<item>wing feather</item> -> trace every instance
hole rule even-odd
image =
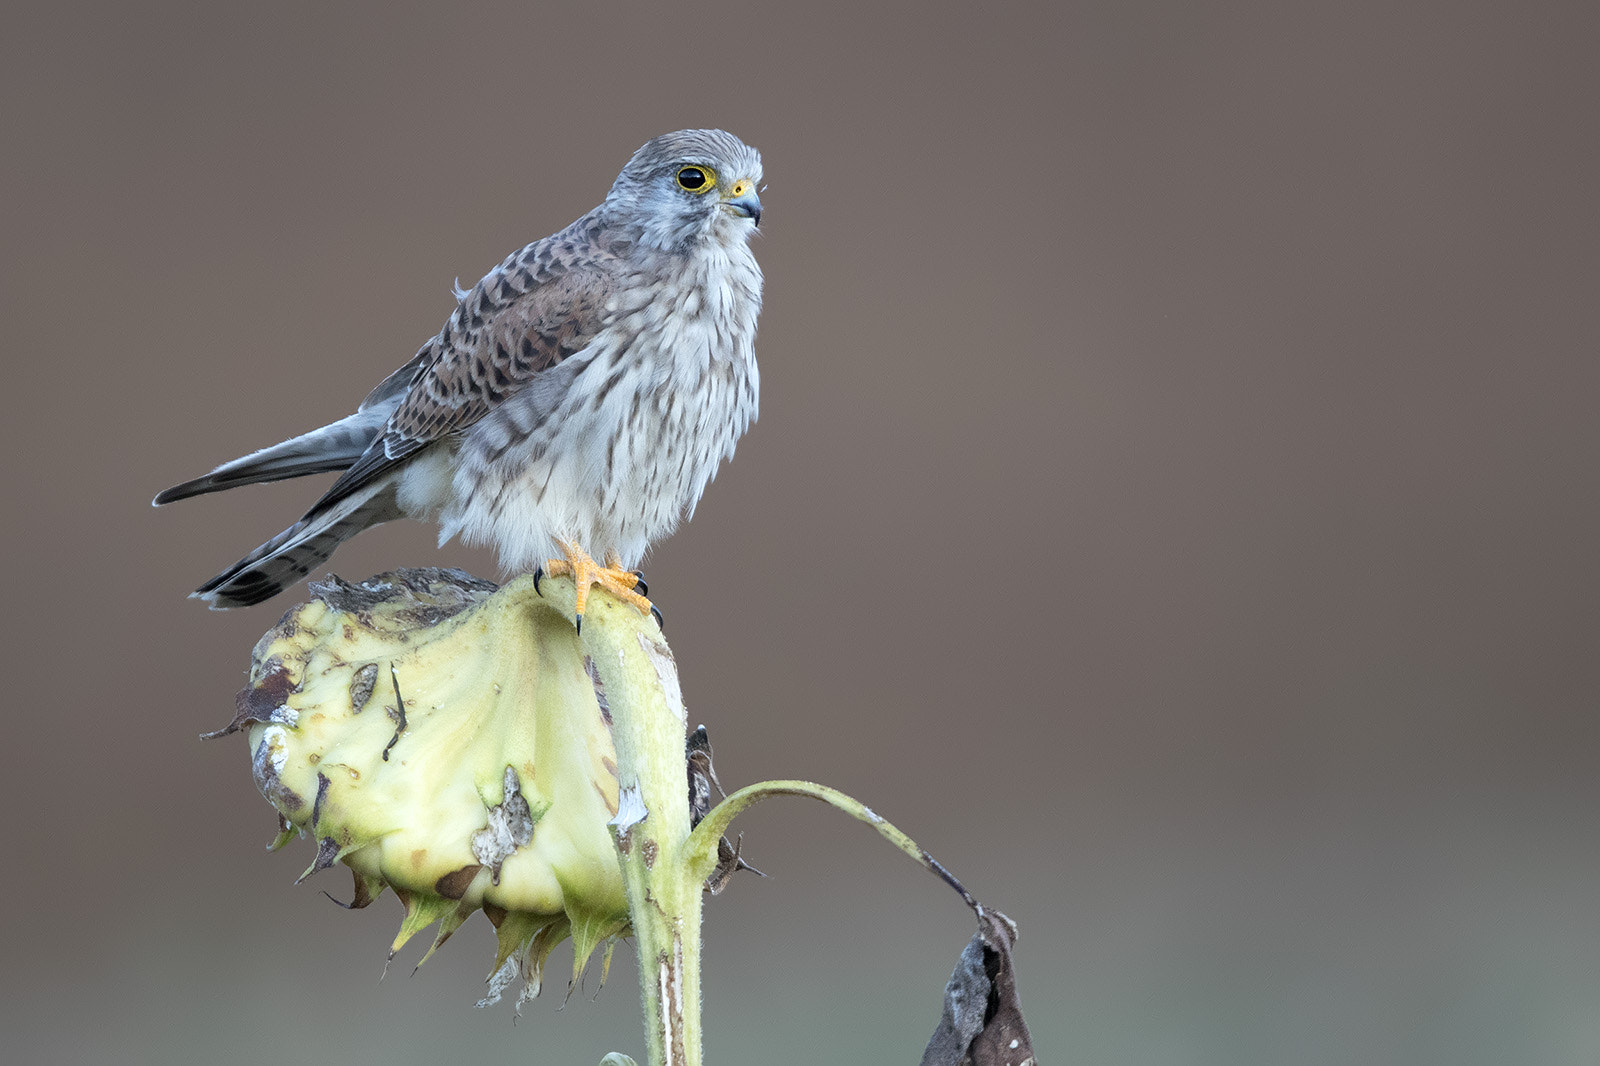
[[[614,254],[599,241],[598,225],[587,216],[562,232],[532,244],[509,257],[463,297],[445,327],[410,362],[378,385],[362,408],[404,394],[382,432],[312,508],[313,513],[356,492],[428,445],[471,426],[546,370],[586,347],[601,329],[607,298],[612,291]]]

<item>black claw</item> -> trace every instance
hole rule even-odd
[[[581,633],[583,622],[583,615],[580,613],[575,616],[575,628],[578,635],[581,635]]]
[[[634,591],[638,592],[641,596],[648,597],[648,586],[641,571],[635,570],[631,573],[638,579]]]
[[[663,628],[664,624],[661,611],[652,603],[650,610],[651,614],[655,620],[659,628]]]
[[[535,586],[536,593],[542,596],[542,592],[540,589],[540,582],[545,575],[542,566],[536,568],[533,574],[533,582]]]

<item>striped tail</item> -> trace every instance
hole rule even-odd
[[[276,481],[313,474],[345,470],[358,460],[382,429],[394,404],[386,404],[360,411],[339,421],[223,464],[205,475],[164,490],[154,498],[153,504],[157,506],[242,485]]]
[[[226,609],[253,605],[266,600],[306,577],[312,569],[329,559],[340,543],[372,526],[401,517],[392,483],[387,478],[338,501],[322,511],[314,510],[195,591],[192,595],[208,602],[213,609]]]

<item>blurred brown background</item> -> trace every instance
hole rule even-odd
[[[212,615],[182,594],[293,519],[320,486],[288,482],[152,512],[156,489],[341,414],[439,327],[461,282],[593,206],[639,142],[687,124],[725,126],[765,152],[763,416],[686,527],[648,563],[695,719],[709,724],[725,783],[803,775],[848,789],[897,821],[1021,927],[1020,984],[1043,1062],[1144,1064],[1593,1063],[1600,1058],[1596,417],[1600,231],[1594,4],[1212,4],[1102,0],[1078,5],[193,5],[11,6],[0,48],[7,541],[11,595],[0,782],[8,885],[0,1018],[10,1062],[595,1062],[606,1049],[642,1051],[631,953],[624,949],[605,994],[560,1005],[560,978],[524,1019],[473,1010],[493,939],[479,918],[413,978],[420,941],[378,982],[399,907],[342,913],[318,891],[348,892],[337,873],[291,888],[310,847],[266,855],[274,819],[250,783],[243,743],[195,739],[227,721],[252,642],[290,603]],[[794,800],[745,819],[747,854],[772,877],[741,880],[707,911],[707,1056],[716,1062],[916,1062],[970,921],[955,897],[857,824]],[[367,533],[333,560],[352,579],[401,564],[494,565],[412,524]]]

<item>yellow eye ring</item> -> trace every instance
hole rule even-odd
[[[685,190],[698,194],[702,194],[709,191],[716,186],[717,178],[715,171],[705,166],[689,165],[679,168],[676,176],[678,185]]]

